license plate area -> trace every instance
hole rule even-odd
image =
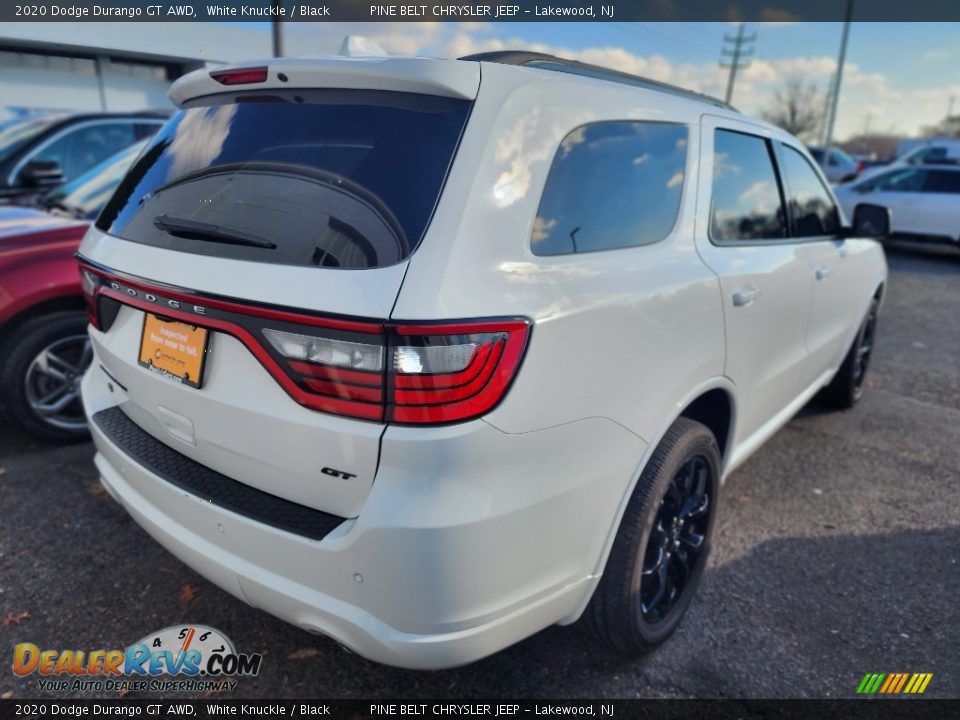
[[[170,380],[196,388],[200,388],[203,380],[203,372],[209,341],[209,333],[207,329],[182,322],[166,319],[151,313],[145,313],[138,357],[138,364]]]

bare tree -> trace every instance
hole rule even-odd
[[[921,136],[928,137],[960,137],[960,115],[954,115],[947,118],[935,125],[925,127],[920,131]]]
[[[760,113],[763,118],[806,141],[813,141],[821,125],[824,101],[819,90],[814,83],[806,83],[800,77],[792,77],[785,80],[783,87],[775,93],[773,101],[767,109]]]

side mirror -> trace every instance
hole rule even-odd
[[[25,165],[19,174],[19,179],[24,185],[34,187],[52,187],[61,184],[64,179],[62,170],[57,162],[53,161],[31,161]]]
[[[889,208],[878,205],[866,203],[860,203],[855,206],[852,223],[851,236],[855,237],[876,238],[884,238],[889,236],[891,231],[891,212]]]

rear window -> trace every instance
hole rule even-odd
[[[131,241],[184,252],[268,263],[337,268],[372,268],[392,265],[405,259],[418,246],[431,217],[470,110],[470,101],[396,92],[325,90],[262,94],[242,93],[207,98],[179,112],[157,135],[124,179],[96,223],[100,229]]]

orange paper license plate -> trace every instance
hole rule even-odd
[[[205,357],[207,351],[208,333],[206,329],[186,323],[162,319],[147,312],[145,315],[139,355],[139,364],[174,381],[197,388],[201,385]]]

